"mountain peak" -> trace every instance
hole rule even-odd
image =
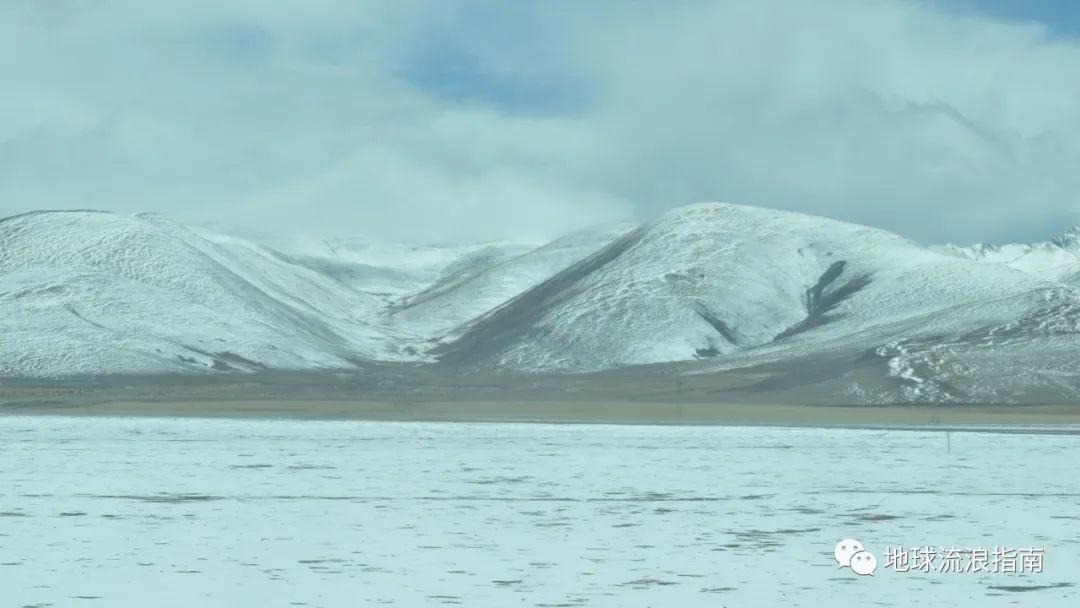
[[[1063,235],[1052,240],[1052,243],[1062,248],[1069,249],[1076,248],[1080,248],[1080,225],[1076,225],[1064,233]]]
[[[813,217],[801,213],[747,205],[722,202],[698,202],[677,207],[670,210],[660,216],[655,222],[660,223],[668,221],[707,221],[715,219],[754,218],[796,217]]]

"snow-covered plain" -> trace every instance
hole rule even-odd
[[[5,606],[214,607],[261,606],[749,606],[1076,606],[1080,595],[1079,436],[903,431],[697,427],[502,425],[34,417],[0,417],[0,604]],[[902,573],[883,567],[885,546],[1043,547],[1045,571],[1039,575]],[[832,547],[842,537],[856,537],[879,556],[877,576],[859,577],[833,564]]]

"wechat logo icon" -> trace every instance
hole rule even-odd
[[[873,576],[877,566],[877,559],[875,555],[865,550],[863,545],[859,540],[847,538],[840,541],[836,544],[834,551],[834,558],[840,568],[849,568],[859,576]]]

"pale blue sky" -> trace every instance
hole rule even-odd
[[[190,222],[212,221],[273,233],[359,234],[416,241],[549,237],[585,224],[648,218],[668,208],[702,200],[724,200],[803,211],[881,226],[925,242],[1043,240],[1080,221],[1080,7],[1066,1],[945,0],[842,0],[525,2],[405,0],[309,0],[155,3],[126,0],[0,0],[0,76],[6,84],[0,100],[0,216],[35,208],[98,208],[123,212],[160,211]]]
[[[951,10],[1006,20],[1022,22],[1032,22],[1044,26],[1052,33],[1065,37],[1074,37],[1080,35],[1080,7],[1075,0],[945,0],[945,2],[937,2]],[[928,0],[924,0],[930,7],[934,4]]]

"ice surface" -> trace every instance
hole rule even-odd
[[[0,426],[0,604],[8,606],[182,607],[428,605],[504,606],[1076,606],[1080,580],[1080,477],[1076,457],[1080,436],[898,431],[645,426],[458,424],[2,417]],[[1044,547],[1045,573],[1024,575],[900,573],[884,568],[883,548],[895,546]],[[876,577],[859,577],[833,564],[833,544],[843,537],[857,538],[879,557]]]

